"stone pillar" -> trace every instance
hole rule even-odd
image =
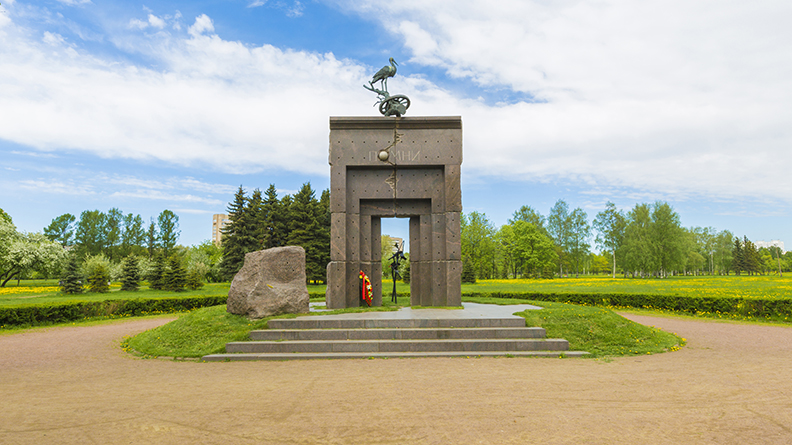
[[[425,306],[459,306],[461,302],[461,271],[460,228],[461,201],[460,168],[462,161],[462,129],[460,117],[331,117],[329,161],[331,168],[331,261],[328,268],[327,308],[359,306],[358,274],[361,269],[368,274],[374,286],[374,304],[382,305],[380,242],[381,217],[410,217],[411,304]]]

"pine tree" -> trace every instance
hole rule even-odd
[[[309,183],[305,183],[301,189],[294,197],[294,201],[291,206],[290,219],[290,231],[287,241],[288,245],[302,246],[306,253],[306,276],[308,281],[324,281],[326,273],[326,264],[320,265],[320,257],[323,247],[318,235],[322,226],[318,220],[319,204],[315,198],[314,192]]]
[[[292,206],[294,202],[294,198],[290,195],[285,195],[279,202],[277,212],[275,216],[274,226],[276,230],[277,237],[275,241],[277,243],[274,247],[279,247],[288,245],[288,240],[291,229],[291,224]]]
[[[402,281],[406,284],[410,284],[411,277],[410,275],[411,269],[410,265],[409,256],[402,267],[402,273],[401,271]]]
[[[150,221],[149,227],[146,232],[147,248],[149,259],[154,258],[158,245],[158,235],[155,222],[154,222],[153,217]]]
[[[248,200],[245,210],[248,216],[248,220],[250,225],[250,244],[247,248],[253,251],[264,249],[266,233],[266,216],[264,211],[262,194],[260,189],[256,188]]]
[[[82,283],[82,277],[79,271],[80,267],[77,255],[75,254],[71,254],[67,263],[64,276],[61,281],[61,289],[63,293],[76,294],[83,293],[84,289]]]
[[[761,271],[761,257],[754,243],[747,239],[747,236],[744,236],[743,248],[744,268],[750,275],[757,274]]]
[[[231,280],[244,264],[244,258],[246,253],[256,250],[250,246],[255,245],[255,239],[251,233],[251,223],[249,218],[248,203],[244,190],[241,185],[234,197],[234,201],[227,207],[229,221],[222,230],[223,238],[223,256],[220,267],[223,275],[226,280]]]
[[[149,288],[155,290],[160,290],[164,289],[165,285],[165,280],[164,278],[167,271],[164,257],[161,253],[157,253],[155,256],[153,267],[150,274],[148,278],[149,284]]]
[[[192,290],[196,290],[201,289],[204,285],[201,275],[197,270],[193,270],[188,273],[186,280],[186,285],[185,283],[186,288]]]
[[[322,194],[318,204],[317,218],[318,224],[316,233],[317,243],[316,260],[319,270],[319,278],[323,283],[326,282],[326,274],[327,266],[330,262],[330,236],[331,224],[330,199],[329,190],[325,189]]]
[[[105,293],[109,292],[109,284],[110,276],[108,271],[103,264],[99,264],[94,269],[88,279],[88,288],[90,292],[99,293]]]
[[[468,256],[463,262],[463,266],[461,278],[462,283],[472,284],[476,283],[475,268],[473,263]]]
[[[168,270],[164,273],[164,289],[167,290],[177,292],[184,291],[187,280],[187,273],[177,256],[174,255],[170,257]]]
[[[261,216],[263,221],[262,234],[263,248],[270,248],[285,245],[285,240],[284,235],[287,231],[286,224],[288,217],[283,214],[283,207],[277,195],[277,191],[274,184],[270,184],[263,199]]]
[[[135,291],[139,290],[140,275],[138,261],[136,257],[132,255],[128,255],[123,262],[122,276],[121,280],[122,284],[121,289],[123,291]]]
[[[745,269],[745,264],[743,251],[741,243],[739,238],[735,236],[734,241],[734,245],[732,251],[732,268],[735,272],[735,274],[739,276],[741,272]]]
[[[171,211],[166,209],[167,210],[162,211],[158,217],[158,238],[159,244],[163,251],[163,254],[167,257],[171,255],[180,235],[179,224],[179,217]]]

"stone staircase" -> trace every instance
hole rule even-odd
[[[226,354],[215,354],[204,356],[203,361],[369,358],[513,356],[580,356],[588,353],[579,351],[568,351],[568,342],[563,339],[547,339],[543,328],[525,326],[525,319],[518,317],[505,318],[373,319],[333,319],[321,317],[281,319],[269,320],[268,329],[250,332],[251,341],[233,342],[226,344]]]

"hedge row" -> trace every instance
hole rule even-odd
[[[783,318],[792,316],[792,299],[761,299],[734,297],[696,297],[673,295],[607,294],[547,293],[517,292],[513,293],[499,292],[470,292],[462,295],[466,297],[483,297],[513,299],[524,299],[565,303],[594,306],[603,306],[626,307],[660,310],[702,315],[710,314],[714,315],[721,314],[760,318]]]
[[[95,317],[114,317],[135,316],[188,311],[199,308],[225,304],[228,296],[204,296],[202,297],[172,298],[146,298],[122,300],[112,300],[85,302],[70,302],[58,304],[42,304],[4,308],[0,308],[0,327],[42,325],[80,320]]]
[[[548,293],[517,292],[468,292],[461,294],[465,297],[475,297],[536,300],[594,306],[628,307],[661,310],[698,315],[717,314],[757,318],[781,318],[792,317],[792,299],[760,299],[733,297],[695,297],[672,295],[608,294]],[[79,320],[95,317],[118,317],[180,312],[193,310],[199,308],[226,304],[227,296],[205,296],[201,297],[115,300],[109,300],[94,302],[73,302],[58,304],[44,304],[4,308],[0,308],[0,327],[53,324]],[[311,298],[323,297],[321,293],[310,293]],[[400,298],[409,297],[409,293],[399,293]]]

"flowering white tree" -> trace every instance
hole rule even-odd
[[[18,232],[12,221],[0,217],[0,269],[0,287],[4,287],[12,278],[20,276],[22,273],[33,270],[44,272],[51,272],[59,267],[66,254],[65,249],[58,243],[51,241],[41,233],[26,233]]]

